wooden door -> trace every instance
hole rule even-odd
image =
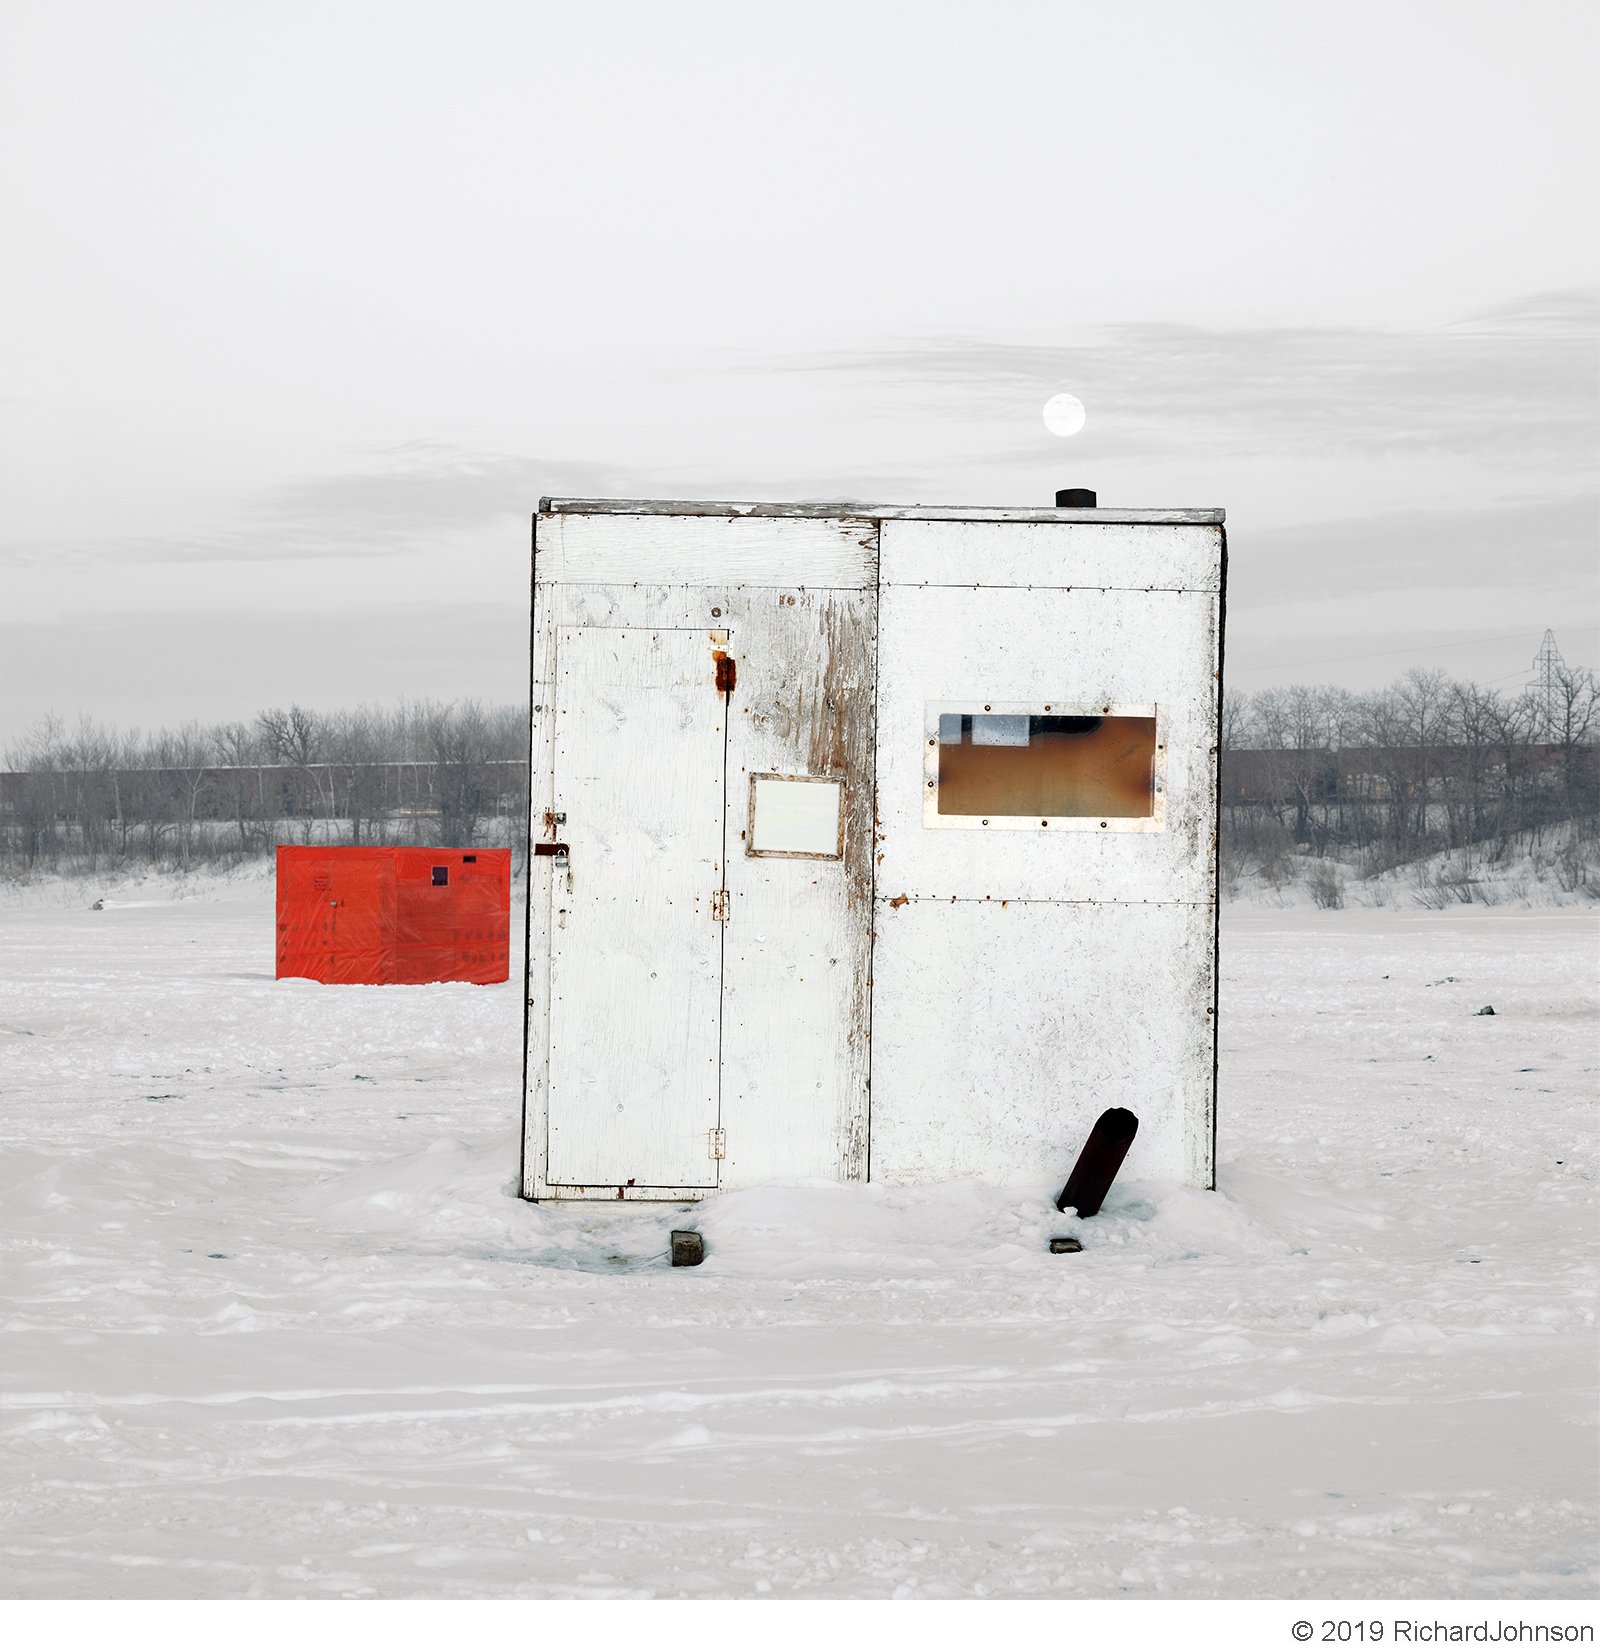
[[[547,1180],[564,1187],[712,1188],[718,1181],[719,1052],[724,906],[724,781],[727,699],[717,684],[712,635],[707,630],[562,626],[556,631],[554,805],[567,855],[552,887]]]

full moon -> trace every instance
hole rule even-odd
[[[1082,402],[1071,393],[1060,393],[1048,400],[1043,409],[1043,420],[1048,430],[1057,436],[1068,437],[1077,433],[1084,427],[1086,420],[1086,411]]]

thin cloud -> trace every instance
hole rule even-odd
[[[420,544],[504,518],[529,516],[541,492],[605,493],[614,483],[612,472],[594,464],[473,451],[440,443],[420,441],[377,450],[360,466],[344,472],[298,478],[240,502],[238,513],[244,525],[184,536],[136,537],[103,543],[13,545],[5,555],[11,565],[86,569],[112,560],[135,565],[278,562],[384,558],[405,553]]]
[[[276,490],[262,501],[262,513],[294,528],[326,528],[373,541],[409,541],[420,535],[455,531],[507,516],[529,516],[540,495],[556,490],[594,496],[613,486],[613,472],[596,464],[471,451],[438,443],[419,441],[396,446],[375,454],[369,466],[342,474],[304,478]]]
[[[1586,291],[1534,296],[1439,328],[1407,332],[1370,328],[1218,328],[1147,323],[1103,329],[1072,345],[1043,345],[964,337],[768,361],[755,370],[844,375],[860,379],[870,392],[922,395],[930,385],[980,413],[987,405],[1010,409],[1022,393],[1039,399],[1068,386],[1091,406],[1096,432],[1112,456],[1164,453],[1446,457],[1467,461],[1587,470],[1600,433],[1596,367],[1600,306]]]

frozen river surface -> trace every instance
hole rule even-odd
[[[514,1199],[521,1021],[518,987],[332,988],[274,980],[270,882],[247,879],[176,899],[156,884],[86,910],[97,889],[40,891],[0,912],[3,934],[3,1591],[10,1596],[1593,1596],[1596,1585],[1595,916],[1587,911],[1227,911],[1225,925],[1219,1192],[1120,1183],[1075,1257],[1049,1256],[1054,1184],[903,1191],[804,1184],[731,1195],[703,1211],[709,1258],[698,1271],[665,1266],[669,1213],[547,1210]]]

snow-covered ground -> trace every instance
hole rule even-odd
[[[1045,1253],[1064,1163],[1024,1188],[774,1186],[707,1205],[705,1266],[673,1272],[663,1260],[671,1213],[547,1210],[514,1199],[521,1020],[518,987],[340,988],[272,980],[271,882],[254,878],[123,890],[91,912],[92,885],[37,889],[3,909],[4,1214],[4,1589],[10,1596],[287,1595],[1591,1596],[1595,1593],[1597,1369],[1593,1335],[1596,1019],[1594,910],[1227,910],[1218,1193],[1122,1183],[1073,1257]]]

